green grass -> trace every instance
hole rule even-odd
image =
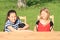
[[[11,9],[17,10],[16,11],[18,16],[26,16],[27,18],[27,22],[30,26],[30,28],[28,29],[33,30],[33,28],[34,28],[37,17],[39,14],[39,12],[42,7],[46,7],[49,8],[51,15],[54,15],[55,19],[54,20],[54,30],[56,31],[60,31],[60,17],[59,19],[60,15],[60,3],[58,2],[56,2],[52,1],[54,2],[43,3],[37,6],[37,5],[32,6],[25,8],[18,9],[17,7],[17,3],[16,5],[17,1],[16,0],[14,1],[15,0],[12,1],[8,0],[10,1],[6,0],[0,0],[0,31],[3,31],[6,17],[7,12]],[[7,1],[7,2],[6,3],[6,1]]]

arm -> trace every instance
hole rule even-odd
[[[54,29],[52,26],[50,28],[51,32],[55,30]]]
[[[18,28],[18,30],[26,30],[30,27],[29,26],[28,24],[24,24],[26,25],[22,28]],[[21,25],[22,25],[22,24],[21,23]]]
[[[22,28],[25,30],[29,28],[29,25],[28,24],[24,24],[26,25]]]
[[[35,26],[34,29],[35,32],[37,32],[37,26]]]
[[[37,26],[38,28],[39,19],[36,23],[36,27],[35,25],[34,30],[36,33],[38,31]]]
[[[54,27],[53,29],[54,26],[52,21],[50,21],[50,30],[53,31],[54,31]]]
[[[8,26],[8,29],[12,32],[16,32],[17,30],[12,27],[13,26]]]

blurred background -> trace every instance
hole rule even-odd
[[[16,10],[18,16],[26,16],[27,18],[27,22],[30,26],[30,28],[28,29],[33,30],[35,25],[36,25],[35,22],[36,24],[37,17],[39,14],[40,9],[43,7],[44,7],[48,8],[52,16],[53,14],[54,16],[54,30],[56,31],[60,31],[60,0],[0,0],[0,31],[3,31],[5,23],[7,12],[12,9]]]

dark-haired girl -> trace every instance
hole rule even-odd
[[[5,26],[4,28],[5,32],[11,32],[18,31],[18,29],[19,27],[21,31],[22,30],[28,29],[29,25],[28,27],[28,24],[25,24],[20,21],[17,15],[15,10],[9,10],[7,14],[7,16]]]

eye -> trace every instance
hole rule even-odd
[[[13,16],[10,17],[13,18]]]

